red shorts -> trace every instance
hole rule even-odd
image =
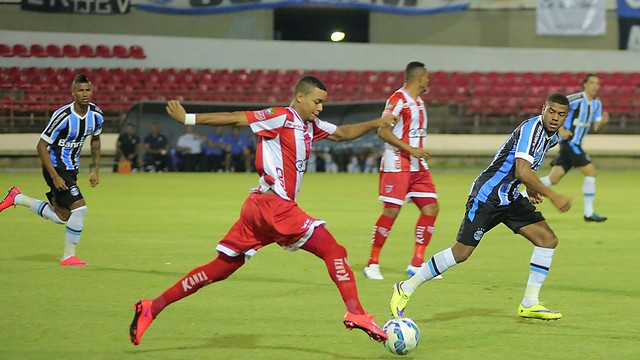
[[[295,202],[285,200],[274,194],[250,194],[243,205],[241,210],[240,217],[216,247],[217,251],[233,257],[243,254],[247,256],[253,256],[258,249],[274,242],[289,250],[296,250],[310,238],[315,228],[326,222],[313,218],[299,208]]]
[[[437,195],[434,183],[429,170],[425,170],[412,172],[380,172],[379,196],[379,200],[398,205],[403,205],[406,199],[419,198],[428,198],[433,199],[433,203],[437,199]]]

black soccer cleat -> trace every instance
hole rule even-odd
[[[607,217],[601,216],[594,212],[591,216],[584,216],[584,220],[587,222],[603,222],[607,220]]]

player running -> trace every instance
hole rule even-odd
[[[57,224],[66,224],[64,255],[59,262],[63,266],[87,266],[88,264],[77,257],[75,248],[79,242],[88,208],[77,184],[76,185],[81,151],[87,137],[91,136],[91,148],[92,168],[89,180],[91,188],[99,184],[100,138],[104,121],[102,111],[90,101],[93,93],[91,83],[87,76],[80,74],[73,79],[71,92],[74,102],[63,106],[54,112],[44,130],[36,147],[42,165],[44,178],[51,190],[46,195],[50,203],[26,196],[16,187],[11,188],[8,194],[0,204],[0,212],[11,206],[19,205],[27,207],[34,213]]]
[[[540,115],[525,121],[516,128],[497,152],[488,168],[477,177],[472,186],[466,207],[466,213],[461,225],[454,245],[436,254],[409,280],[394,284],[390,306],[391,313],[395,317],[402,316],[412,294],[422,284],[443,273],[448,269],[468,259],[486,233],[502,222],[515,233],[523,236],[533,244],[534,248],[530,263],[529,277],[523,299],[518,308],[518,315],[522,317],[549,320],[561,319],[562,314],[548,309],[539,302],[538,298],[541,287],[547,276],[558,240],[540,212],[532,204],[541,203],[543,195],[548,198],[560,212],[567,212],[571,206],[571,200],[567,197],[556,193],[542,184],[534,173],[543,163],[549,149],[558,143],[557,131],[569,113],[569,101],[565,95],[555,92],[548,97]],[[519,193],[518,188],[521,183],[526,186],[529,196],[529,200]]]
[[[317,119],[327,98],[326,86],[314,76],[307,76],[298,81],[290,107],[269,108],[259,111],[188,114],[178,101],[169,101],[167,111],[174,119],[187,125],[232,126],[248,126],[258,138],[255,163],[259,178],[258,185],[244,202],[239,219],[217,245],[218,257],[211,262],[194,269],[155,299],[138,301],[134,306],[135,314],[130,327],[130,338],[134,345],[140,344],[141,338],[151,323],[165,307],[196,292],[205,285],[224,280],[237,270],[262,247],[275,243],[288,250],[302,249],[316,255],[325,262],[330,276],[337,287],[347,308],[343,323],[349,329],[360,329],[366,332],[371,339],[381,342],[387,338],[372,316],[365,312],[359,300],[354,275],[347,261],[347,252],[334,238],[325,226],[325,222],[309,215],[299,208],[295,201],[300,188],[313,141],[325,138],[334,141],[343,141],[357,138],[393,119],[378,119],[357,124],[339,126]]]

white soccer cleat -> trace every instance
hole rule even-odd
[[[379,264],[370,264],[369,266],[365,267],[363,272],[366,277],[372,280],[383,280],[384,278],[381,273]]]
[[[412,266],[411,264],[407,267],[406,272],[409,276],[413,276],[419,271],[421,267]],[[442,275],[438,275],[433,278],[433,279],[440,280],[438,279],[443,279]],[[424,266],[424,263],[423,264]]]

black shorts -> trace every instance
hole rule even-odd
[[[552,167],[558,165],[563,167],[564,171],[567,172],[573,167],[577,167],[579,168],[587,165],[591,163],[590,157],[582,150],[580,146],[573,146],[565,142],[560,142],[560,150],[554,159],[551,163]]]
[[[486,233],[499,224],[503,223],[515,233],[522,227],[545,220],[541,213],[523,196],[519,196],[511,204],[503,206],[498,206],[488,203],[481,203],[471,196],[467,202],[465,216],[459,230],[456,241],[469,246],[477,246],[485,233]]]
[[[76,186],[78,170],[68,170],[56,168],[56,172],[63,178],[69,190],[58,191],[54,185],[53,180],[47,170],[43,168],[43,175],[47,184],[51,190],[46,195],[50,203],[55,199],[56,204],[69,208],[71,204],[83,198],[79,188]]]

